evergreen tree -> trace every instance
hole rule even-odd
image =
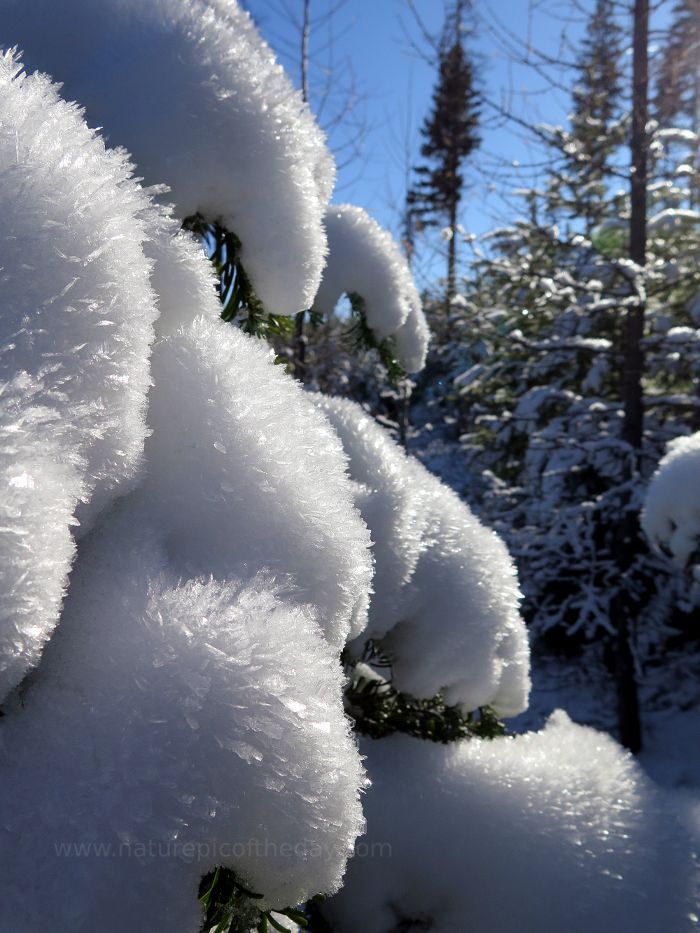
[[[442,391],[435,383],[421,393],[428,410],[414,416],[431,424],[425,453],[434,467],[460,484],[463,493],[506,538],[516,558],[526,599],[525,610],[535,636],[561,651],[593,650],[619,680],[619,643],[630,635],[644,690],[647,671],[658,671],[670,634],[678,645],[691,636],[697,601],[681,578],[668,575],[661,560],[639,540],[636,518],[644,481],[671,436],[693,427],[700,359],[697,336],[697,251],[700,247],[697,214],[687,209],[688,191],[697,175],[690,164],[695,135],[662,128],[649,135],[645,119],[638,119],[636,146],[649,152],[649,172],[635,172],[648,202],[648,239],[642,254],[637,243],[630,262],[632,195],[612,184],[624,152],[612,150],[599,162],[601,185],[587,188],[591,160],[570,158],[573,151],[582,152],[577,90],[570,126],[543,129],[551,144],[552,175],[543,185],[525,192],[522,219],[490,234],[488,253],[477,264],[463,298],[471,326],[457,349],[454,333],[443,341]],[[576,222],[575,191],[589,194],[591,227],[586,236]],[[636,189],[635,241],[647,213]],[[620,529],[628,516],[635,519],[624,530],[635,546],[621,541]],[[644,371],[633,378],[642,347],[645,353]],[[643,328],[626,334],[626,317]],[[629,632],[614,630],[622,612]],[[629,399],[619,377],[627,371]]]
[[[667,41],[661,57],[654,106],[655,116],[662,125],[669,125],[685,118],[692,128],[696,128],[700,119],[700,0],[677,0],[672,11],[672,20]]]
[[[602,218],[600,210],[614,153],[623,142],[624,125],[620,115],[620,103],[623,79],[621,61],[623,50],[622,31],[615,17],[613,0],[597,0],[584,37],[578,59],[579,80],[573,91],[573,109],[571,119],[571,132],[573,139],[566,157],[575,182],[571,191],[573,215],[583,218],[587,236]]]
[[[480,111],[478,94],[475,89],[473,69],[464,45],[464,0],[456,0],[448,16],[439,51],[439,77],[433,96],[432,109],[421,130],[424,141],[420,153],[427,162],[417,167],[418,182],[409,196],[414,215],[424,223],[436,225],[446,220],[449,234],[447,278],[447,298],[448,302],[456,295],[456,240],[459,208],[464,182],[462,169],[463,161],[481,143],[477,131]]]

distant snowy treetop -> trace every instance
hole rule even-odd
[[[145,406],[150,377],[148,360],[157,308],[149,280],[150,266],[141,249],[156,215],[144,191],[131,179],[131,167],[124,153],[105,150],[102,140],[86,127],[79,109],[62,101],[44,75],[25,76],[12,52],[0,57],[0,203],[3,219],[0,247],[4,307],[0,319],[0,481],[4,490],[0,496],[0,700],[38,660],[42,645],[56,624],[74,548],[69,529],[80,521],[83,532],[103,510],[135,483],[146,435]]]
[[[700,546],[700,432],[687,437],[679,437],[670,442],[666,455],[661,460],[648,488],[642,518],[642,527],[652,544],[672,557],[679,565],[684,566],[692,559]]]
[[[446,701],[470,711],[489,703],[503,716],[515,715],[527,707],[529,691],[529,648],[525,625],[519,614],[520,595],[515,568],[501,539],[482,525],[456,494],[400,449],[383,429],[356,404],[344,399],[316,396],[317,405],[325,412],[339,435],[349,459],[349,472],[356,485],[356,501],[372,535],[376,570],[367,631],[362,636],[378,640],[392,660],[393,686],[419,697],[430,697],[442,691]]]
[[[377,340],[391,339],[399,360],[408,372],[418,372],[425,364],[429,334],[420,299],[408,263],[391,235],[362,209],[352,205],[333,206],[328,209],[325,220],[328,239],[329,253],[320,288],[313,305],[315,311],[330,314],[342,295],[359,295],[363,300],[367,321]]]
[[[673,208],[666,208],[650,217],[647,222],[647,228],[651,232],[677,227],[685,223],[696,223],[700,222],[700,211],[691,209]]]
[[[242,242],[241,259],[267,311],[289,315],[310,306],[320,281],[326,246],[322,217],[333,187],[335,167],[321,130],[248,16],[233,0],[82,0],[2,0],[0,44],[21,46],[28,67],[45,71],[64,84],[64,95],[85,105],[89,125],[102,127],[111,145],[127,147],[148,183],[169,185],[179,219],[198,213],[229,228]]]

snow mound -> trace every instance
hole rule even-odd
[[[312,608],[298,605],[270,575],[224,582],[203,578],[182,581],[168,554],[161,529],[144,520],[140,502],[130,496],[92,536],[77,560],[61,624],[45,651],[40,673],[3,719],[0,816],[3,873],[0,929],[102,930],[106,933],[192,933],[199,928],[198,886],[201,876],[220,864],[233,868],[254,891],[264,893],[266,906],[283,907],[338,888],[347,856],[363,823],[358,791],[365,779],[341,704],[342,673],[336,652],[326,642]],[[41,896],[26,897],[27,879],[34,878]]]
[[[356,485],[356,501],[372,535],[376,571],[368,627],[363,636],[379,640],[393,660],[394,686],[420,697],[430,697],[442,690],[447,702],[472,710],[489,703],[503,716],[515,715],[526,708],[529,689],[529,650],[526,630],[518,610],[520,596],[515,568],[502,540],[482,525],[455,493],[428,472],[415,458],[407,457],[382,428],[356,404],[346,400],[317,396],[315,401],[337,431],[349,459],[349,472]]]
[[[689,844],[663,794],[649,781],[631,756],[606,735],[573,724],[561,710],[553,715],[542,732],[488,741],[472,740],[441,746],[401,735],[363,744],[372,783],[364,801],[369,834],[359,841],[343,890],[325,908],[340,932],[382,933],[399,928],[402,921],[421,919],[433,933],[539,933],[553,931],[572,933],[619,933],[625,929],[639,933],[681,933],[695,929],[692,919],[692,863]]]
[[[642,526],[652,545],[668,554],[681,566],[686,565],[700,544],[700,432],[690,436],[677,438],[669,443],[666,455],[662,458],[648,488],[641,520]]]
[[[62,0],[1,0],[0,42],[22,46],[28,66],[46,71],[64,84],[64,95],[84,105],[90,125],[103,127],[111,145],[123,145],[132,153],[147,183],[169,185],[180,219],[199,212],[209,220],[218,220],[242,240],[241,258],[265,307],[278,314],[291,314],[310,306],[319,283],[326,249],[323,216],[334,182],[334,163],[310,111],[259,34],[248,14],[233,0]]]
[[[362,209],[351,205],[334,206],[328,209],[325,220],[328,239],[329,254],[321,285],[314,303],[314,309],[325,314],[331,313],[342,295],[357,293],[363,300],[368,325],[379,341],[391,338],[399,360],[408,372],[418,372],[425,364],[429,334],[420,299],[407,262],[391,235]]]
[[[68,527],[79,521],[85,529],[119,495],[125,492],[137,478],[146,433],[145,410],[149,374],[148,359],[156,308],[149,282],[150,268],[141,248],[153,215],[146,195],[131,177],[131,167],[124,153],[110,152],[84,122],[81,110],[60,100],[53,85],[42,75],[26,76],[12,52],[0,57],[0,208],[4,220],[0,244],[3,308],[0,324],[0,480],[3,490],[0,503],[0,700],[38,660],[42,646],[56,623],[74,547]]]

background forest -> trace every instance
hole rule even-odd
[[[425,282],[426,267],[434,274],[424,287],[424,304],[433,336],[425,371],[413,380],[393,379],[372,353],[359,365],[356,353],[338,351],[347,341],[342,315],[331,332],[309,329],[305,378],[312,387],[356,398],[502,535],[517,563],[535,658],[555,682],[581,683],[573,701],[596,723],[616,732],[630,748],[640,749],[645,711],[695,707],[698,675],[698,590],[691,553],[683,554],[684,571],[648,545],[637,523],[647,483],[670,440],[700,427],[699,365],[700,275],[698,268],[698,119],[700,112],[700,7],[692,2],[629,6],[608,0],[551,7],[565,35],[578,31],[579,41],[562,42],[560,59],[537,47],[537,38],[505,33],[514,61],[527,59],[533,75],[560,95],[568,88],[570,114],[565,125],[529,122],[512,102],[508,112],[487,95],[486,62],[473,50],[480,25],[479,4],[448,3],[442,34],[429,35],[417,9],[412,23],[417,46],[435,65],[434,102],[421,127],[421,158],[409,175],[399,230],[405,251]],[[495,122],[508,122],[528,139],[534,153],[531,165],[480,155],[480,136]],[[503,223],[477,238],[469,232],[471,208],[482,186],[501,190]]]

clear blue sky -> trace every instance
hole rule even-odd
[[[325,101],[319,122],[326,127],[352,86],[359,99],[352,118],[367,124],[359,156],[347,143],[354,135],[353,127],[330,134],[341,165],[335,199],[365,206],[380,223],[396,232],[406,188],[407,168],[419,162],[420,126],[429,109],[436,69],[420,57],[412,45],[425,48],[420,29],[405,0],[346,0],[332,18],[327,15],[339,0],[311,0],[312,24],[310,44],[312,107],[318,110],[326,73],[332,71],[337,97]],[[481,89],[486,99],[530,122],[563,123],[569,110],[574,72],[548,64],[545,76],[538,68],[517,63],[516,58],[527,58],[537,66],[539,51],[554,59],[571,61],[584,27],[584,18],[568,0],[474,0],[475,37],[468,44],[474,55]],[[479,234],[518,215],[518,199],[504,200],[510,190],[531,184],[541,167],[543,154],[527,138],[527,133],[516,124],[504,121],[490,105],[483,108],[482,145],[470,167],[461,220],[467,231]],[[300,84],[300,24],[302,0],[243,0],[267,40],[277,52],[293,81]],[[443,0],[415,0],[415,7],[428,31],[438,34],[443,20]],[[427,259],[430,275],[434,263]]]

